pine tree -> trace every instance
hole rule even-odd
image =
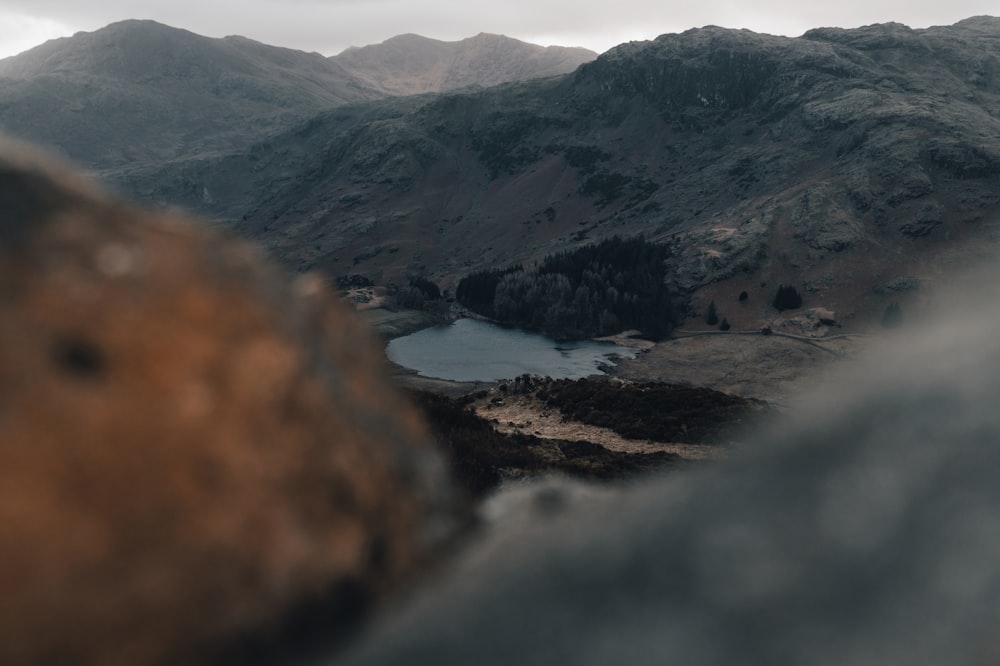
[[[775,298],[772,305],[779,311],[799,308],[802,304],[802,298],[793,286],[779,285]]]
[[[716,308],[716,306],[713,299],[709,305],[705,315],[705,321],[707,325],[713,326],[718,323],[718,318]]]
[[[881,325],[886,328],[894,328],[899,327],[902,323],[902,313],[900,305],[897,303],[892,303],[886,307],[881,320]]]

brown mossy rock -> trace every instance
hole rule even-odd
[[[330,616],[310,619],[329,635],[427,565],[451,523],[450,496],[442,465],[416,413],[382,378],[383,357],[363,325],[338,304],[317,279],[290,280],[247,245],[167,213],[148,213],[103,196],[69,171],[31,157],[23,148],[6,145],[0,151],[0,543],[0,664],[146,664],[207,662],[238,653],[233,645],[254,645],[297,609],[315,604]]]

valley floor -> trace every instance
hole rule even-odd
[[[633,381],[651,381],[686,384],[705,387],[731,394],[765,401],[777,408],[785,406],[790,399],[805,390],[822,382],[827,372],[844,360],[855,356],[865,343],[865,336],[837,336],[807,340],[784,336],[731,331],[726,333],[717,332],[677,333],[674,338],[657,343],[633,360],[623,360],[610,372],[614,376]]]
[[[676,333],[674,338],[655,343],[622,335],[614,341],[642,350],[636,359],[620,361],[610,372],[612,377],[623,382],[655,382],[702,387],[745,398],[760,400],[781,412],[794,396],[822,382],[827,373],[848,358],[855,356],[866,342],[864,336],[833,336],[826,338],[804,339],[781,335],[763,335],[755,331],[737,332],[696,331]],[[729,447],[726,443],[706,445],[644,439],[628,439],[609,429],[571,419],[533,394],[508,394],[501,392],[500,382],[455,382],[418,376],[416,372],[390,363],[390,371],[396,382],[404,387],[463,399],[470,409],[500,433],[556,441],[585,441],[620,454],[670,453],[687,460],[711,459],[723,456]],[[387,340],[438,323],[433,316],[415,311],[392,312],[376,307],[362,312]]]

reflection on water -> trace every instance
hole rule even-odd
[[[570,342],[556,342],[544,336],[515,329],[503,328],[487,322],[471,319],[461,319],[449,325],[427,329],[391,341],[387,348],[387,356],[396,364],[415,370],[422,376],[459,381],[491,381],[516,377],[525,373],[572,379],[603,373],[600,368],[612,362],[614,357],[635,358],[635,350],[608,343],[590,341]]]

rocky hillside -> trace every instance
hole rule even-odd
[[[448,91],[474,86],[487,87],[503,83],[564,74],[595,58],[597,54],[584,48],[542,47],[500,35],[482,33],[474,37],[454,42],[440,41],[412,34],[396,36],[380,44],[350,49],[330,59],[369,85],[391,95],[404,95]]]
[[[710,27],[619,46],[567,76],[450,95],[344,108],[317,116],[306,125],[226,157],[134,175],[126,187],[145,200],[184,204],[234,224],[300,269],[319,268],[332,274],[361,273],[377,282],[398,281],[419,273],[447,287],[471,270],[536,260],[547,253],[617,234],[639,234],[672,247],[676,288],[692,294],[692,314],[714,300],[733,326],[755,326],[774,311],[769,305],[778,284],[795,285],[804,296],[803,308],[824,307],[843,323],[870,324],[892,302],[905,300],[955,267],[995,253],[1000,212],[1000,18],[979,17],[950,26],[916,31],[895,23],[850,30],[820,29],[794,39]],[[226,192],[205,204],[202,192]]]
[[[241,37],[212,39],[150,21],[123,21],[94,32],[53,40],[20,55],[0,60],[0,131],[56,148],[90,169],[101,171],[165,161],[241,146],[268,134],[287,128],[322,110],[337,105],[382,97],[382,93],[363,83],[323,56],[269,46]]]
[[[441,95],[399,97],[346,105],[313,114],[307,121],[228,151],[202,152],[167,163],[131,164],[106,179],[146,203],[181,205],[223,222],[266,245],[297,270],[320,269],[332,276],[356,273],[382,284],[420,275],[448,289],[470,271],[536,260],[547,254],[610,236],[639,234],[670,246],[674,287],[690,296],[690,314],[699,316],[714,299],[719,316],[736,328],[758,327],[776,313],[770,305],[778,285],[794,285],[803,296],[803,309],[824,308],[821,319],[861,328],[878,321],[888,306],[901,301],[907,318],[924,289],[956,268],[995,254],[1000,214],[1000,18],[981,17],[919,31],[894,23],[849,30],[817,29],[795,39],[710,27],[619,46],[564,76]],[[120,151],[122,157],[174,127],[168,146],[183,145],[182,124],[160,116],[160,105],[135,110],[143,125]],[[50,126],[81,130],[79,141],[116,140],[114,131],[72,125],[74,101],[56,113]],[[198,121],[241,130],[236,118],[202,111]],[[242,40],[221,40],[235,49]]]
[[[494,35],[483,35],[450,44],[408,34],[371,47],[353,49],[334,58],[266,45],[243,37],[210,38],[150,21],[128,20],[91,32],[53,40],[20,55],[0,60],[0,132],[52,147],[114,183],[125,173],[155,165],[241,150],[265,137],[294,128],[327,108],[397,95],[500,83],[565,73],[597,55],[584,49],[545,48]]]

